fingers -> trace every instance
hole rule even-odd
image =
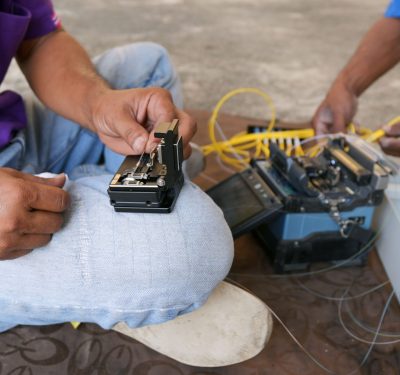
[[[131,116],[127,111],[124,116],[118,120],[118,132],[121,137],[131,149],[126,154],[141,154],[144,150],[148,141],[149,135],[147,131],[140,124],[136,122],[133,116]]]
[[[131,146],[124,140],[120,137],[108,136],[109,135],[99,134],[99,137],[103,143],[107,145],[107,147],[119,154],[126,155],[140,154],[143,152],[134,152]]]
[[[163,116],[159,116],[160,120],[157,124],[163,122],[170,122],[175,119],[179,119],[179,134],[181,135],[183,142],[184,158],[186,159],[190,156],[191,152],[191,148],[189,143],[195,134],[197,130],[197,124],[195,120],[188,114],[182,110],[176,109],[175,113]],[[150,135],[148,143],[146,146],[146,152],[150,152],[156,147],[160,140],[154,137],[154,129]]]
[[[11,202],[23,204],[26,208],[55,212],[62,212],[69,207],[70,201],[68,193],[60,188],[65,182],[65,175],[61,175],[54,178],[47,179],[20,172],[12,169],[4,168],[3,170],[7,172],[10,176],[16,177],[11,186],[7,191],[9,195],[9,201]]]
[[[59,213],[63,212],[69,207],[70,201],[69,194],[65,191],[57,187],[46,185],[42,183],[32,182],[22,187],[22,192],[26,197],[26,204],[28,208]]]
[[[152,151],[161,140],[154,138],[154,129],[157,124],[165,122],[170,122],[175,119],[180,119],[180,133],[183,139],[185,152],[187,156],[190,152],[190,148],[188,145],[196,130],[196,123],[189,115],[177,109],[174,104],[171,94],[166,89],[151,87],[153,88],[145,88],[126,90],[115,90],[107,94],[107,100],[102,99],[95,122],[95,127],[100,138],[108,147],[117,152],[123,154],[139,154]]]
[[[333,120],[334,122],[333,114],[329,107],[325,106],[321,104],[312,120],[312,125],[317,135],[330,133],[330,130],[333,126]]]
[[[30,250],[42,247],[46,245],[50,242],[52,236],[49,234],[28,234],[21,236],[16,246],[17,250]]]
[[[39,183],[47,185],[62,188],[65,184],[66,180],[66,176],[63,172],[54,177],[49,178],[45,178],[36,176],[30,175],[29,174],[25,175],[25,179],[28,180]]]
[[[313,126],[317,135],[330,134],[330,133],[343,132],[346,130],[347,122],[344,115],[341,111],[335,111],[331,109],[329,105],[322,103],[312,121]]]
[[[397,123],[391,126],[383,126],[382,128],[387,136],[392,137],[400,137],[400,123]]]
[[[51,186],[62,188],[64,186],[66,179],[66,175],[63,173],[59,174],[54,177],[49,178],[45,178],[17,171],[15,171],[16,173],[16,177],[18,177],[24,180],[29,182],[33,182],[46,185]]]
[[[13,246],[7,246],[7,252],[14,251],[27,250],[31,251],[32,250],[46,245],[50,242],[52,235],[50,234],[26,234],[18,237],[17,238],[16,234],[14,239],[9,238],[8,241],[12,241]],[[3,242],[0,242],[0,250],[4,246]]]
[[[45,179],[6,168],[1,168],[0,201],[0,259],[13,259],[26,254],[33,249],[46,245],[51,239],[51,235],[62,228],[63,220],[61,213],[69,206],[69,194],[60,188],[65,182],[65,176],[61,175],[51,179]]]
[[[341,112],[338,111],[333,113],[333,125],[331,128],[331,133],[344,132],[346,132],[347,126],[349,122],[347,120],[342,112]]]
[[[0,253],[0,260],[12,260],[23,256],[26,255],[32,251],[33,250],[15,250],[5,253]]]
[[[349,122],[346,115],[341,111],[338,110],[334,111],[329,107],[325,106],[320,108],[317,112],[316,116],[313,118],[312,123],[317,135],[327,134],[341,132],[346,132],[346,129]]]
[[[8,229],[8,232],[3,232],[0,238],[0,260],[14,259],[27,254],[34,249],[45,245],[50,242],[52,234],[58,231],[61,227],[63,223],[63,219],[61,215],[42,211],[36,211],[32,212],[25,212],[22,219],[15,219],[9,220],[7,224],[2,229]]]
[[[191,154],[192,150],[189,142],[195,134],[197,130],[197,124],[195,120],[189,115],[183,111],[179,111],[179,117],[180,121],[179,132],[182,137],[183,141],[183,149],[184,159],[188,159]]]
[[[391,126],[383,126],[382,129],[385,133],[385,136],[380,139],[379,143],[383,151],[388,154],[395,156],[400,156],[400,123],[397,123]]]
[[[197,130],[197,124],[195,120],[188,114],[180,110],[178,110],[178,117],[180,121],[179,130],[179,131],[183,139],[184,145],[188,144],[195,134]]]
[[[51,186],[61,187],[61,189],[64,185],[66,180],[66,175],[63,173],[59,174],[54,177],[50,178],[45,178],[22,172],[19,171],[11,168],[2,168],[5,172],[6,170],[8,174],[14,176],[12,177],[20,178],[26,181],[34,182],[43,184]]]
[[[357,111],[358,101],[357,97],[339,77],[332,85],[325,98],[318,108],[312,122],[317,134],[335,133],[340,132],[345,132],[348,124],[352,121]]]
[[[400,156],[400,138],[390,137],[382,137],[379,141],[379,143],[383,151],[388,154],[395,156]]]
[[[21,232],[25,234],[51,234],[55,233],[60,230],[63,224],[64,220],[62,215],[50,212],[40,211],[30,211],[32,212],[27,212],[27,216],[21,229]]]
[[[167,90],[163,89],[154,89],[150,97],[148,105],[148,114],[147,118],[153,125],[158,124],[164,122],[170,122],[177,118],[177,109],[174,104],[171,94]]]
[[[159,88],[153,88],[142,91],[136,90],[139,94],[142,92],[144,96],[139,96],[138,103],[135,111],[131,111],[123,126],[127,127],[125,134],[121,134],[128,145],[131,145],[134,154],[139,154],[152,151],[160,141],[154,137],[154,129],[155,125],[164,122],[170,122],[177,117],[176,109],[173,103],[171,95],[167,90]]]
[[[183,152],[183,156],[184,160],[188,159],[191,156],[192,152],[192,148],[190,144],[191,143],[187,143],[185,147],[184,145]]]
[[[13,259],[24,255],[28,253],[34,249],[42,247],[46,245],[50,242],[51,238],[51,234],[32,234],[20,235],[14,234],[16,235],[5,237],[0,238],[0,260]]]

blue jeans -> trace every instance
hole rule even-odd
[[[215,287],[228,273],[233,257],[233,240],[222,214],[208,196],[192,183],[185,182],[174,210],[171,214],[144,214],[116,213],[110,205],[106,190],[113,173],[119,165],[123,157],[105,148],[96,135],[36,104],[28,108],[32,122],[28,128],[17,136],[10,145],[0,151],[0,165],[15,168],[29,173],[52,172],[67,172],[73,180],[68,188],[72,198],[72,205],[66,215],[64,227],[54,235],[49,244],[18,259],[0,262],[0,332],[19,324],[43,325],[70,321],[93,322],[110,329],[117,322],[124,321],[132,327],[164,322],[201,306]],[[94,60],[98,71],[115,89],[152,86],[160,86],[170,90],[177,106],[183,105],[178,79],[164,48],[152,43],[139,43],[110,50]],[[96,165],[104,157],[105,167]]]

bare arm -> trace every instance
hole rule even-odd
[[[175,118],[180,119],[180,132],[184,142],[186,158],[190,153],[190,147],[188,143],[196,131],[196,123],[189,115],[175,107],[168,91],[158,88],[148,88],[124,90],[113,90],[96,72],[86,52],[75,39],[62,29],[40,38],[24,42],[18,52],[18,62],[32,88],[43,103],[56,112],[90,129],[98,134],[101,140],[113,150],[122,154],[139,154],[145,151],[149,152],[158,141],[154,138],[152,130],[159,121],[171,121]]]
[[[357,98],[374,82],[381,76],[397,64],[400,60],[400,20],[392,18],[382,18],[375,23],[363,38],[354,54],[339,74],[333,83],[324,100],[319,107],[313,119],[313,124],[318,133],[323,133],[344,131],[347,125],[352,121],[357,109]]]
[[[65,31],[61,30],[47,35],[42,38],[26,41],[20,47],[17,58],[20,66],[29,83],[36,94],[44,104],[56,112],[90,129],[94,130],[91,111],[97,96],[101,95],[109,89],[108,85],[96,73],[88,55],[82,47]]]
[[[356,96],[360,96],[367,88],[381,76],[397,64],[400,60],[400,20],[392,18],[383,18],[376,22],[363,38],[355,53],[339,75],[338,80],[341,80]]]

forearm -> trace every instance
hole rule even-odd
[[[343,85],[351,92],[359,96],[375,81],[381,76],[397,64],[400,60],[400,20],[392,18],[382,18],[374,24],[364,37],[353,56],[337,77],[333,85]]]
[[[170,122],[176,118],[180,121],[179,131],[183,138],[185,157],[189,156],[190,152],[189,140],[193,137],[196,130],[196,123],[192,118],[174,105],[171,94],[165,89],[158,87],[136,88],[128,88],[124,90],[114,90],[97,74],[87,54],[79,44],[64,31],[57,31],[39,39],[25,41],[19,49],[17,57],[20,65],[31,86],[41,101],[50,108],[59,114],[73,121],[94,131],[105,145],[114,151],[121,154],[139,154],[152,151],[159,142],[154,135],[154,126],[161,122]],[[132,59],[132,64],[145,64],[154,59],[150,64],[159,63],[160,48],[155,49],[156,53],[151,53],[151,46],[149,55],[141,61],[140,59]],[[172,80],[176,80],[175,74],[172,68],[165,73],[170,75]],[[167,53],[163,52],[163,58],[168,59]]]
[[[97,74],[85,50],[66,32],[60,31],[52,34],[45,38],[27,52],[22,50],[19,54],[18,61],[33,90],[44,104],[59,114],[76,122],[90,129],[94,130],[92,122],[92,110],[99,95],[109,90],[107,83]]]

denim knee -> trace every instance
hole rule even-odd
[[[208,295],[227,275],[231,267],[233,259],[234,251],[233,241],[231,232],[225,220],[222,212],[209,197],[197,186],[190,182],[186,182],[185,189],[177,208],[181,223],[185,223],[182,229],[186,245],[192,252],[192,268],[186,271],[191,278],[194,294],[194,299],[200,300],[201,296]]]
[[[233,242],[231,234],[221,212],[207,195],[190,182],[185,183],[172,214],[145,214],[115,213],[109,203],[106,191],[111,175],[80,178],[68,187],[73,205],[67,215],[65,227],[54,235],[52,241],[46,246],[18,259],[0,262],[0,280],[2,284],[2,293],[0,297],[0,308],[2,312],[2,323],[0,330],[19,324],[50,324],[67,321],[95,322],[108,329],[120,321],[125,321],[132,327],[163,322],[199,307],[229,271],[233,256]]]
[[[233,241],[232,236],[221,211],[207,195],[191,182],[185,182],[174,210],[171,214],[128,214],[114,213],[98,206],[93,208],[93,215],[103,211],[103,221],[109,223],[107,228],[103,228],[98,241],[93,240],[92,245],[98,249],[91,255],[91,268],[96,270],[92,284],[94,288],[102,284],[102,293],[108,294],[106,299],[113,305],[122,308],[132,303],[141,309],[170,308],[186,310],[190,305],[202,303],[216,286],[223,280],[229,271],[233,260]],[[105,193],[105,177],[95,177],[78,180],[77,183]],[[113,280],[113,283],[103,283],[96,279],[97,275],[103,280]],[[99,202],[102,196],[94,194],[92,198]],[[132,287],[141,289],[132,294]],[[129,302],[134,295],[138,300]],[[95,254],[102,254],[102,258],[97,258]],[[113,248],[108,248],[107,243]],[[97,231],[94,227],[91,231]],[[109,259],[105,263],[104,258]],[[116,288],[119,292],[115,293]]]
[[[177,106],[182,108],[183,102],[181,88],[178,76],[174,68],[167,50],[162,46],[156,43],[150,42],[141,42],[113,48],[107,51],[94,59],[94,63],[100,75],[108,81],[113,88],[118,89],[122,89],[151,87],[161,87],[170,91]]]

